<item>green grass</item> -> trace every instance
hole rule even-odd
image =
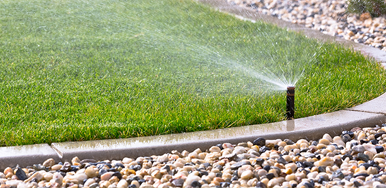
[[[339,110],[367,101],[385,92],[385,73],[381,66],[348,49],[332,44],[321,44],[297,34],[267,24],[244,22],[226,14],[217,12],[190,0],[132,0],[128,1],[110,0],[46,0],[2,0],[0,4],[0,133],[0,145],[16,145],[143,136],[196,131],[279,121],[285,119],[285,91],[271,91],[264,83],[249,74],[266,69],[290,77],[304,70],[296,86],[296,118]]]

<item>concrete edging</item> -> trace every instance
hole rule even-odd
[[[357,127],[367,127],[381,124],[386,122],[386,93],[377,98],[352,108],[335,112],[287,121],[265,124],[214,130],[197,132],[134,138],[91,141],[75,142],[53,143],[49,146],[48,144],[42,144],[7,147],[0,147],[0,170],[18,165],[25,166],[44,162],[47,158],[53,158],[56,162],[63,161],[61,162],[70,161],[73,157],[77,156],[81,159],[92,158],[97,160],[112,159],[121,159],[125,157],[151,156],[150,155],[167,153],[176,150],[180,151],[184,150],[191,151],[197,148],[204,150],[209,148],[213,145],[228,142],[233,144],[248,141],[252,141],[258,137],[263,137],[267,139],[282,139],[286,138],[294,140],[303,138],[312,139],[320,138],[323,134],[327,133],[333,136],[339,135],[342,130],[347,130]],[[274,17],[262,15],[245,8],[230,5],[222,0],[196,0],[198,1],[213,6],[220,11],[226,12],[245,19],[258,20],[263,20],[291,30],[301,32],[309,37],[324,41],[333,41],[354,49],[386,65],[386,52],[371,47],[358,44],[338,38],[326,35],[314,30],[280,20]]]

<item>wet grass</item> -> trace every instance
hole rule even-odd
[[[189,0],[133,0],[129,1],[109,0],[78,1],[70,0],[50,1],[38,0],[30,1],[22,0],[16,1],[6,0],[0,2],[0,133],[0,145],[16,145],[143,136],[196,131],[279,121],[285,119],[285,92],[273,90],[251,73],[267,70],[290,77],[304,71],[296,86],[296,118],[344,109],[371,99],[385,92],[385,72],[379,65],[350,50],[331,44],[320,44],[301,35],[283,30],[267,24],[244,22],[233,17],[213,10]]]

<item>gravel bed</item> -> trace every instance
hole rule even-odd
[[[379,126],[364,128],[354,128],[349,131],[343,131],[340,136],[331,137],[328,133],[318,140],[308,140],[302,139],[294,141],[286,139],[268,140],[261,138],[235,145],[228,143],[217,144],[205,152],[198,148],[192,152],[184,151],[172,151],[166,154],[131,158],[127,157],[120,160],[114,160],[96,161],[92,159],[85,159],[73,158],[71,162],[57,163],[52,159],[48,159],[41,164],[35,164],[25,167],[9,167],[0,173],[0,188],[21,187],[59,187],[122,188],[157,187],[161,188],[172,187],[297,187],[311,188],[316,187],[386,187],[385,157],[386,135],[386,124]]]
[[[386,20],[384,16],[380,17],[372,18],[369,13],[365,13],[360,16],[346,13],[347,8],[347,4],[346,0],[224,0],[230,3],[251,8],[261,13],[274,16],[286,21],[303,25],[306,27],[318,30],[325,34],[341,37],[345,39],[371,46],[386,51]]]

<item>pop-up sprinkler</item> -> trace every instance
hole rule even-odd
[[[293,86],[288,86],[287,89],[287,103],[286,108],[287,106],[287,110],[286,117],[287,115],[287,120],[291,120],[294,119],[294,107],[295,91],[295,87]]]

